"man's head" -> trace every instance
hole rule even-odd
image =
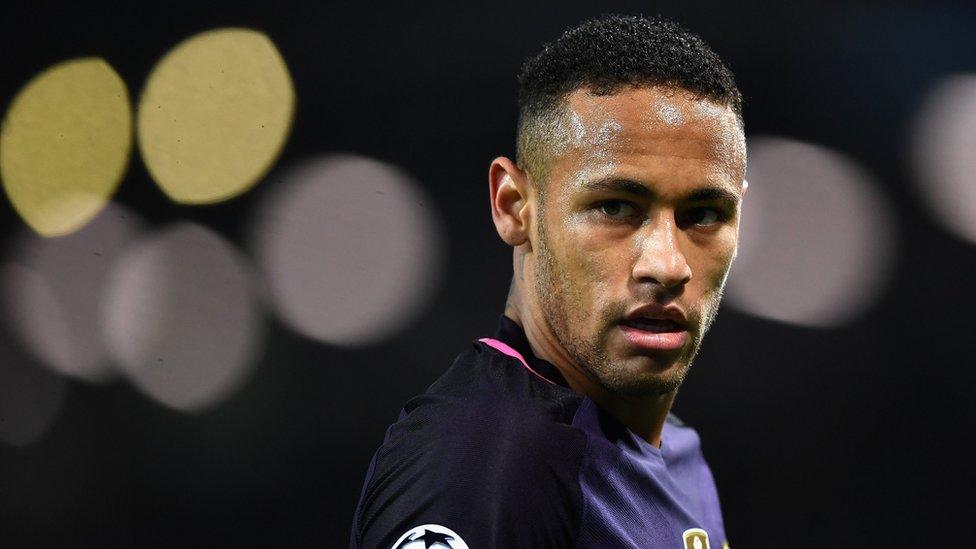
[[[542,52],[526,61],[519,76],[519,111],[516,160],[519,167],[530,174],[534,183],[543,183],[553,159],[561,154],[577,129],[566,107],[570,92],[583,89],[594,95],[611,95],[625,88],[659,86],[690,91],[700,99],[707,99],[730,108],[742,125],[742,98],[731,72],[704,41],[673,22],[659,18],[613,16],[588,21],[567,31],[556,41],[545,45]]]
[[[670,394],[680,385],[715,314],[737,245],[740,202],[744,191],[745,153],[740,96],[731,73],[701,40],[669,21],[631,17],[610,17],[588,22],[571,30],[526,63],[520,78],[520,111],[517,165],[504,158],[494,160],[490,174],[493,216],[500,236],[516,248],[516,286],[521,304],[521,319],[530,337],[548,344],[591,383],[612,394],[637,395]]]

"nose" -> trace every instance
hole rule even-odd
[[[669,290],[679,289],[692,278],[692,271],[682,250],[679,239],[681,235],[675,219],[674,213],[667,209],[662,209],[658,216],[645,225],[638,235],[637,243],[639,254],[633,266],[632,276],[637,283],[655,283]]]

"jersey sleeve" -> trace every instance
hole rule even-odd
[[[401,414],[401,419],[389,429],[386,440],[374,456],[355,515],[350,545],[354,549],[393,548],[397,545],[423,548],[424,544],[404,544],[402,536],[423,525],[436,525],[454,532],[466,545],[456,543],[450,547],[572,547],[575,543],[582,514],[579,475],[586,436],[570,426],[552,422],[542,410],[520,409],[518,403],[483,402],[460,399],[427,398],[421,405]]]

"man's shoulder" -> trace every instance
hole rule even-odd
[[[549,385],[533,376],[512,359],[475,342],[472,347],[459,355],[453,364],[426,392],[411,399],[404,407],[397,422],[391,425],[380,454],[412,454],[418,452],[436,453],[439,457],[431,466],[441,468],[451,468],[458,464],[466,468],[495,466],[502,462],[544,458],[555,459],[573,453],[568,446],[581,447],[585,444],[585,435],[571,424],[581,398],[568,389]],[[476,447],[482,449],[477,453],[468,455],[462,450]]]
[[[549,402],[565,408],[572,408],[580,403],[581,397],[569,389],[546,379],[516,358],[499,351],[481,340],[471,343],[455,360],[449,369],[436,380],[421,397],[433,395],[462,397],[466,399],[505,400],[512,406],[531,405]],[[412,402],[405,407],[411,409]]]
[[[517,524],[534,525],[521,531],[571,535],[579,521],[581,502],[578,477],[586,445],[586,434],[571,425],[575,409],[571,391],[562,391],[526,376],[519,364],[477,343],[459,356],[450,369],[423,394],[409,400],[375,456],[362,496],[356,522],[364,542],[369,539],[385,544],[402,529],[414,523],[442,524],[461,535],[500,546],[522,546],[518,541],[504,537],[518,531]]]

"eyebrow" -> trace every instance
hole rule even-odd
[[[581,185],[582,190],[592,192],[614,192],[633,195],[645,198],[653,198],[656,193],[647,186],[636,181],[623,178],[610,177],[586,182]],[[697,202],[722,201],[737,205],[740,199],[739,195],[723,187],[715,186],[707,186],[694,190],[681,198],[682,201]]]

